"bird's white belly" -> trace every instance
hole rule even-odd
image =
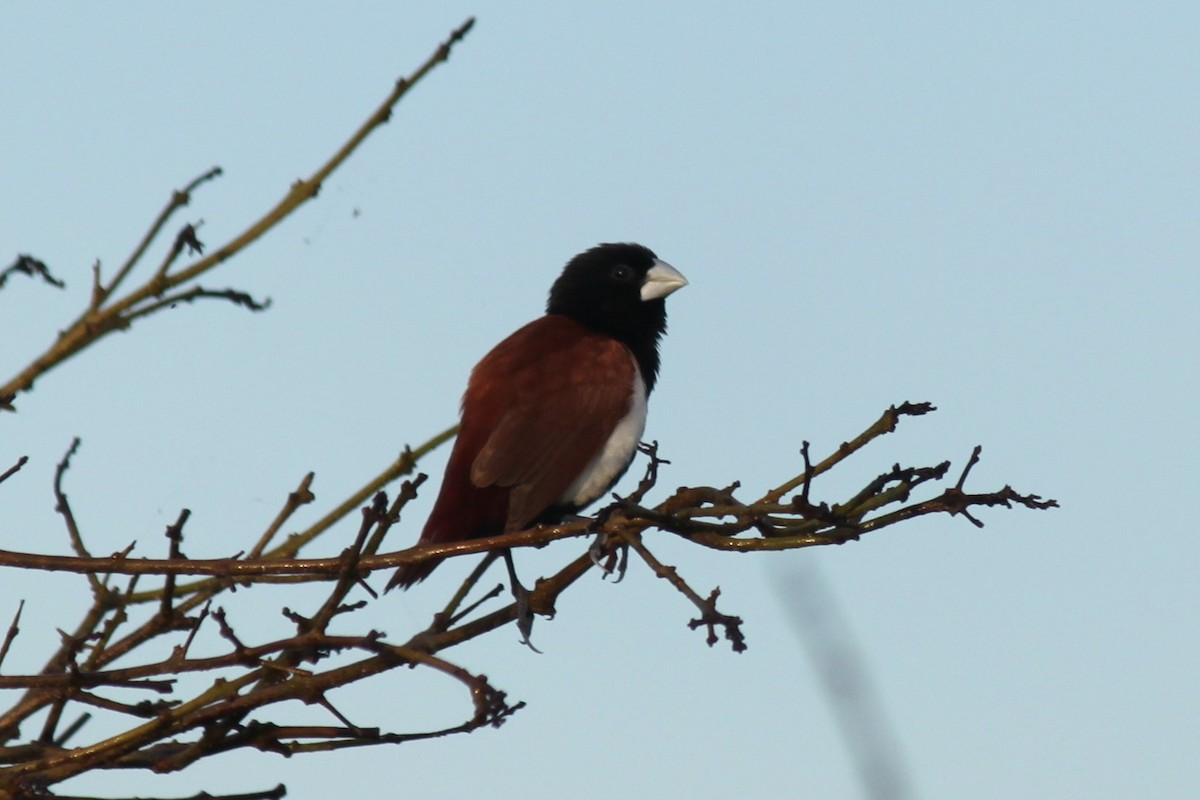
[[[641,440],[645,427],[647,412],[647,401],[645,384],[639,370],[635,374],[630,411],[617,425],[599,454],[560,498],[560,504],[583,508],[598,499],[628,467]]]

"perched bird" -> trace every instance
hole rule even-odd
[[[645,426],[648,396],[655,384],[659,369],[658,341],[666,329],[665,297],[688,283],[683,276],[645,247],[635,244],[601,244],[571,259],[550,290],[546,315],[520,328],[489,352],[472,371],[461,405],[461,427],[449,459],[440,491],[418,543],[447,543],[517,531],[536,523],[554,523],[594,502],[614,485],[631,464]],[[427,577],[439,562],[435,560],[399,567],[386,588],[409,587]]]

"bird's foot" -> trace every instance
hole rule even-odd
[[[530,591],[518,580],[510,549],[504,549],[503,555],[510,580],[510,584],[516,607],[516,621],[518,629],[522,637],[521,642],[527,646],[536,653],[542,654],[530,641],[530,636],[534,622],[530,602]]]
[[[530,648],[533,652],[540,654],[543,652],[534,646],[530,640],[534,619],[530,606],[530,591],[513,577],[512,591],[516,607],[516,623],[521,636],[521,643]]]
[[[599,532],[589,547],[588,552],[594,565],[601,569],[604,579],[615,573],[614,584],[622,581],[627,571],[628,563],[629,545],[625,542],[620,542],[612,547],[607,533]]]

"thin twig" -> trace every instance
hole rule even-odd
[[[28,462],[28,456],[21,456],[14,465],[2,473],[0,473],[0,484],[16,473]]]
[[[3,642],[0,646],[0,665],[2,665],[13,641],[20,632],[19,625],[25,602],[23,599],[19,601],[17,610],[8,628]]]
[[[311,486],[315,476],[314,472],[308,472],[301,481],[296,489],[289,493],[283,508],[251,549],[247,555],[248,560],[256,560],[289,518],[302,506],[315,501],[315,496],[311,490]]]
[[[808,464],[801,474],[766,493],[759,502],[776,502],[785,494],[815,477],[826,472],[876,438],[895,431],[900,419],[905,416],[920,416],[936,410],[935,406],[926,402],[912,403],[908,401],[889,407],[878,420],[852,441],[841,443],[836,452],[815,466]]]
[[[716,602],[720,594],[720,588],[714,588],[707,598],[701,597],[682,577],[674,566],[664,564],[652,553],[639,536],[626,535],[625,538],[631,547],[653,571],[657,577],[666,580],[690,601],[701,613],[701,617],[688,623],[690,628],[706,627],[708,632],[706,643],[711,647],[717,643],[718,639],[715,629],[719,625],[725,629],[725,638],[730,641],[733,651],[739,653],[744,652],[747,648],[741,629],[743,622],[740,617],[727,615],[717,611]]]
[[[163,297],[131,310],[121,318],[127,325],[140,318],[148,316],[165,308],[173,308],[181,303],[192,303],[201,299],[220,299],[255,312],[265,311],[272,305],[269,297],[259,302],[247,293],[232,289],[208,290],[198,285],[183,291]]]
[[[165,534],[169,544],[169,559],[173,560],[181,558],[181,545],[183,537],[183,528],[191,514],[189,509],[183,508],[175,523],[167,527]],[[167,575],[165,578],[160,607],[159,615],[164,621],[171,620],[174,616],[173,606],[176,575]]]
[[[203,184],[223,175],[222,167],[214,166],[188,183],[183,189],[174,191],[167,203],[134,250],[102,291],[104,299],[111,296],[127,277],[176,211],[190,203],[191,194]]]
[[[33,277],[40,277],[43,282],[61,289],[65,287],[65,282],[53,276],[44,262],[28,254],[19,254],[13,264],[0,271],[0,289],[5,285],[10,275],[23,274]]]
[[[77,452],[81,442],[80,437],[75,437],[67,451],[56,466],[53,487],[54,494],[56,501],[56,510],[63,517],[72,547],[78,555],[84,558],[91,558],[91,554],[84,544],[79,528],[68,500],[62,486],[64,475],[69,468],[71,459]],[[94,596],[99,597],[104,594],[104,587],[95,574],[89,571],[88,578]]]

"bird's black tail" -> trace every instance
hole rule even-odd
[[[428,577],[441,561],[441,559],[431,559],[423,562],[405,565],[398,568],[392,576],[385,588],[385,593],[397,587],[405,590]]]

